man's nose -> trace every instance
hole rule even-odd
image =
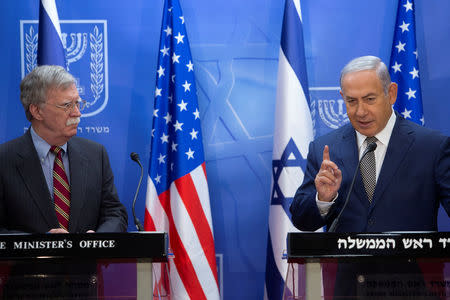
[[[367,109],[366,104],[361,101],[358,105],[356,111],[356,115],[359,116],[363,116],[367,114]]]
[[[82,115],[81,114],[79,107],[76,105],[75,104],[73,108],[70,112],[70,116],[74,117],[78,117]]]

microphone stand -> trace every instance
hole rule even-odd
[[[138,231],[144,231],[144,229],[142,225],[137,217],[135,213],[135,205],[136,201],[140,188],[143,177],[143,167],[139,159],[139,155],[137,153],[133,152],[131,153],[130,154],[130,158],[134,161],[139,164],[141,172],[139,180],[136,191],[134,197],[132,205],[132,211],[135,225]]]

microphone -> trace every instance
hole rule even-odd
[[[139,180],[132,205],[132,211],[135,225],[138,231],[144,231],[144,229],[142,225],[137,217],[135,213],[135,206],[136,200],[138,195],[142,180],[143,176],[143,167],[139,159],[139,155],[137,153],[133,152],[130,153],[130,158],[134,161],[139,164],[141,171],[140,177]]]
[[[360,160],[359,161],[356,169],[346,197],[346,199],[342,208],[340,212],[331,225],[328,231],[329,232],[335,232],[339,221],[341,216],[349,201],[350,195],[353,189],[353,188],[357,173],[360,168],[360,164],[363,158],[370,152],[374,151],[377,147],[377,146],[376,142],[371,142],[367,147],[363,153]]]

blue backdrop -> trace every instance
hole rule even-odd
[[[284,1],[276,0],[180,0],[184,12],[196,73],[212,212],[223,299],[262,299],[263,293],[271,176],[271,159],[278,56]],[[95,0],[56,0],[62,32],[67,34],[67,43],[82,46],[73,48],[73,55],[81,54],[83,41],[87,43],[86,53],[73,62],[73,69],[79,64],[89,64],[92,42],[102,43],[104,85],[96,105],[103,106],[103,110],[83,118],[78,135],[93,139],[105,145],[109,153],[120,198],[131,214],[131,204],[139,173],[138,166],[129,159],[129,152],[139,152],[146,170],[148,165],[152,106],[163,0]],[[378,56],[389,63],[396,13],[397,1],[317,0],[301,0],[308,74],[317,136],[347,121],[337,89],[339,73],[344,64],[354,57],[369,54]],[[19,85],[24,68],[33,61],[33,21],[38,19],[38,0],[0,1],[0,26],[1,48],[0,89],[2,93],[0,116],[0,143],[18,136],[29,126],[19,100]],[[448,17],[450,2],[416,0],[416,29],[426,126],[450,135],[449,100],[446,95],[450,79],[450,24]],[[93,84],[87,75],[79,79],[85,90],[83,97],[92,98],[90,91]],[[139,217],[143,221],[145,197],[143,189],[138,200],[137,210]],[[449,218],[441,212],[440,230],[450,230]],[[333,108],[334,120],[326,119],[325,105]],[[129,230],[135,230],[130,222]]]

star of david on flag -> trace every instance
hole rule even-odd
[[[309,105],[309,97],[302,24],[300,0],[286,0],[285,5],[280,47],[277,92],[273,151],[272,174],[272,188],[269,218],[269,231],[267,251],[265,287],[265,299],[274,300],[279,300],[283,298],[283,292],[286,299],[293,296],[293,292],[285,283],[288,267],[287,261],[281,257],[286,247],[286,241],[287,233],[298,231],[293,225],[290,219],[289,207],[297,189],[302,184],[309,144],[313,138],[313,128]]]
[[[213,230],[202,140],[200,117],[197,100],[194,71],[185,24],[185,20],[178,0],[166,0],[164,6],[154,99],[153,122],[144,227],[148,231],[167,231],[169,236],[169,247],[173,250],[174,258],[169,260],[170,294],[174,299],[219,299],[219,293],[213,234]],[[157,277],[154,289],[168,288]]]
[[[418,60],[418,53],[416,45],[415,28],[415,11],[414,0],[399,0],[396,22],[394,33],[394,39],[391,54],[390,65],[389,70],[392,81],[398,83],[398,88],[397,99],[394,108],[398,113],[402,114],[405,119],[411,120],[419,124],[424,125],[424,121],[422,101]]]

